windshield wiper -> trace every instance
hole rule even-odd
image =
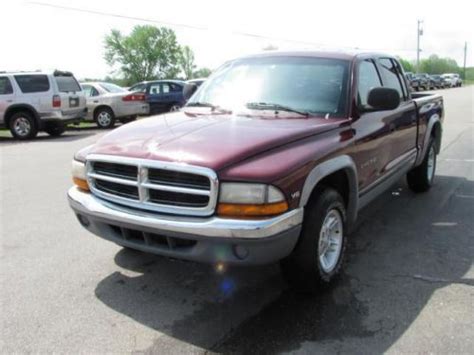
[[[195,101],[197,102],[190,102],[186,104],[186,106],[191,107],[208,107],[212,110],[210,111],[218,111],[224,113],[231,113],[231,111],[229,110],[224,109],[221,107],[220,106],[205,102],[201,102]]]
[[[250,102],[246,104],[246,108],[261,110],[274,110],[290,112],[296,113],[306,117],[307,117],[311,114],[309,112],[303,111],[286,106],[274,103],[258,102]]]

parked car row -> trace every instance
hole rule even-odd
[[[118,120],[124,123],[134,120],[140,115],[156,114],[179,110],[185,103],[183,92],[186,82],[177,80],[163,80],[143,82],[134,85],[128,90],[114,84],[105,82],[91,82],[79,83],[71,72],[57,71],[51,72],[0,72],[0,128],[8,128],[14,137],[21,140],[34,138],[39,131],[44,131],[53,136],[59,136],[64,132],[67,124],[85,121],[95,122],[99,128],[112,128]],[[198,86],[206,79],[195,79],[188,81]]]
[[[413,91],[426,90],[442,89],[447,88],[458,87],[462,86],[462,80],[459,75],[454,73],[438,75],[430,75],[426,73],[422,73],[416,74],[410,72],[404,73],[410,86]]]

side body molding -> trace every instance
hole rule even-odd
[[[347,211],[347,221],[349,228],[353,225],[357,217],[358,203],[358,181],[357,170],[353,160],[347,155],[343,155],[325,161],[319,164],[315,167],[313,169],[307,177],[303,187],[300,203],[300,207],[304,207],[307,204],[312,192],[318,183],[324,178],[337,171],[343,170],[346,174],[349,185],[349,191]]]

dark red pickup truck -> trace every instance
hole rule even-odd
[[[410,92],[399,62],[392,56],[370,53],[290,52],[271,52],[230,61],[223,65],[194,93],[195,87],[189,84],[185,89],[189,102],[178,112],[152,117],[122,126],[76,154],[73,163],[74,186],[68,191],[69,202],[80,223],[92,233],[126,247],[161,255],[203,262],[229,264],[262,264],[280,261],[285,275],[291,280],[313,289],[337,275],[344,257],[346,238],[354,224],[359,210],[371,200],[406,175],[409,186],[416,192],[427,191],[433,183],[437,155],[440,149],[444,109],[442,97],[435,94],[414,94]]]

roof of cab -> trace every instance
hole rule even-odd
[[[264,57],[286,57],[284,56],[293,57],[303,57],[326,58],[344,60],[351,61],[358,57],[379,56],[394,57],[388,54],[357,50],[347,51],[333,51],[317,50],[319,51],[312,50],[290,51],[274,50],[276,51],[266,51],[244,56],[235,59],[253,58]]]

